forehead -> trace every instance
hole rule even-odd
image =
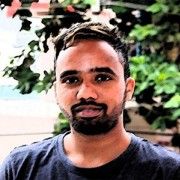
[[[101,40],[83,40],[72,44],[74,45],[70,47],[65,50],[61,51],[58,57],[56,67],[56,74],[57,72],[61,73],[62,71],[69,70],[76,70],[81,72],[82,71],[86,72],[93,68],[100,67],[108,67],[114,70],[115,72],[119,68],[123,69],[122,68],[122,55],[117,53],[110,44],[105,41]]]

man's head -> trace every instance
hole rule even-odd
[[[109,27],[105,25],[100,23],[87,22],[85,23],[80,23],[74,24],[71,28],[64,31],[58,36],[55,42],[55,46],[56,52],[55,57],[55,61],[54,65],[56,70],[56,62],[59,54],[61,50],[64,50],[71,46],[75,43],[82,40],[95,39],[99,40],[103,40],[109,43],[114,49],[120,57],[123,56],[123,58],[119,58],[120,63],[122,63],[124,67],[124,75],[125,79],[129,77],[130,75],[129,65],[128,58],[128,48],[126,44],[124,43],[119,31],[117,27]]]
[[[55,63],[56,81],[56,93],[57,101],[60,107],[60,108],[69,119],[72,128],[77,132],[89,135],[94,135],[108,132],[116,126],[122,116],[122,112],[124,107],[125,101],[131,99],[134,88],[134,80],[130,76],[128,61],[127,50],[126,46],[122,41],[117,30],[118,29],[112,29],[99,23],[94,23],[90,23],[76,24],[67,30],[58,37],[55,43],[56,53]]]

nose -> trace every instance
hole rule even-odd
[[[82,84],[78,90],[77,94],[77,98],[78,100],[83,99],[87,99],[91,98],[95,100],[96,100],[98,96],[96,91],[95,88],[94,89],[91,85],[83,84]]]

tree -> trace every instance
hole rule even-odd
[[[107,3],[103,0],[102,7],[102,11],[106,8],[110,8],[116,13],[116,17],[110,17],[109,22],[113,25],[117,25],[126,38],[127,42],[130,46],[130,59],[132,75],[136,80],[137,84],[135,94],[135,99],[139,106],[138,113],[144,116],[148,123],[149,123],[153,126],[151,127],[165,129],[167,127],[171,127],[176,126],[177,119],[180,117],[180,110],[177,108],[180,107],[180,91],[179,54],[179,44],[180,40],[179,25],[179,8],[177,0],[171,1],[172,0],[140,1],[123,0],[125,1],[112,1]],[[53,70],[49,72],[45,70],[43,76],[38,73],[33,71],[31,67],[36,60],[34,55],[39,51],[47,52],[48,48],[47,41],[50,36],[55,37],[62,28],[68,28],[72,23],[88,21],[92,18],[85,13],[95,1],[88,0],[84,1],[78,0],[66,0],[59,3],[61,1],[51,1],[48,16],[42,17],[43,29],[36,30],[37,40],[29,42],[28,47],[22,51],[22,53],[12,58],[9,66],[4,69],[4,75],[13,78],[19,82],[16,88],[18,88],[22,94],[30,93],[33,91],[41,92],[42,91],[47,91],[51,88],[54,78],[54,74]],[[28,17],[32,15],[27,9],[21,9],[14,15],[20,15],[22,22],[22,26],[21,30],[31,31],[30,25],[31,23]],[[61,126],[57,125],[56,124],[55,133],[58,133],[68,126],[62,114],[59,115]],[[21,58],[21,64],[19,62]]]

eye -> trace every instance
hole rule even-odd
[[[95,81],[98,83],[104,82],[112,80],[112,77],[110,75],[104,74],[99,74],[95,77]]]
[[[68,85],[74,85],[79,83],[80,81],[78,77],[74,76],[71,76],[67,77],[63,79],[62,78],[62,83],[64,83]]]

